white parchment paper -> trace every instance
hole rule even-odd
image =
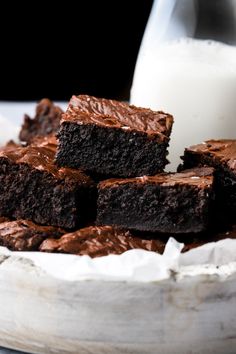
[[[174,239],[170,238],[167,244],[163,255],[143,250],[130,250],[120,255],[111,255],[92,259],[88,256],[81,256],[62,254],[54,254],[35,252],[12,252],[3,247],[0,247],[0,257],[9,257],[13,262],[15,258],[29,259],[34,265],[50,275],[57,278],[70,281],[83,280],[126,281],[153,282],[170,278],[174,274],[184,274],[190,276],[202,274],[215,274],[224,277],[228,276],[236,271],[236,240],[228,239],[222,240],[215,243],[209,243],[205,245],[181,254],[183,244],[179,243]]]

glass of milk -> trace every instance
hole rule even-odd
[[[180,162],[180,157],[183,153],[185,147],[210,139],[227,138],[236,138],[236,46],[236,0],[229,1],[225,0],[155,0],[153,6],[140,49],[136,65],[131,92],[131,103],[139,106],[148,107],[154,110],[162,110],[172,114],[175,120],[172,132],[169,151],[169,158],[170,164],[167,169],[174,171]]]

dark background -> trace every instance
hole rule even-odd
[[[49,4],[45,2],[10,2],[7,9],[1,9],[0,35],[1,47],[0,64],[1,76],[0,87],[0,100],[38,100],[45,96],[55,100],[68,100],[72,94],[84,93],[111,98],[128,99],[136,59],[143,33],[152,5],[152,0],[121,1],[88,1],[62,1]]]

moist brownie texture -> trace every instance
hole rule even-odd
[[[10,221],[6,219],[5,221],[0,219],[0,245],[7,247],[11,250],[16,251],[34,251],[38,250],[40,244],[48,237],[60,237],[65,231],[54,227],[46,226],[41,226],[37,225],[32,222],[24,220],[20,220]]]
[[[161,174],[154,176],[145,176],[136,178],[124,179],[111,179],[99,183],[98,188],[98,198],[97,225],[115,225],[121,227],[143,231],[159,232],[164,233],[194,233],[201,232],[207,228],[208,224],[212,194],[213,176],[213,168],[197,168],[180,173],[167,174]]]
[[[0,216],[4,216],[19,219],[27,219],[43,225],[49,225],[72,229],[84,224],[88,217],[92,215],[95,203],[94,196],[95,187],[93,181],[81,171],[68,168],[59,168],[53,163],[55,155],[55,149],[49,148],[45,146],[29,146],[24,148],[19,147],[13,150],[6,150],[0,151]]]
[[[146,175],[152,175],[162,171],[167,163],[167,149],[173,121],[173,116],[162,112],[155,112],[148,109],[140,108],[116,101],[112,100],[102,99],[84,95],[73,96],[69,104],[67,111],[63,114],[58,135],[59,141],[59,146],[56,159],[58,166],[67,166],[75,168],[82,168],[96,174],[108,176],[126,177]]]
[[[215,203],[217,216],[216,218],[221,222],[225,221],[227,222],[231,221],[236,222],[236,140],[210,140],[201,144],[189,147],[185,150],[183,158],[183,165],[179,166],[179,170],[196,166],[212,166],[215,170],[215,182],[216,198]]]
[[[34,118],[30,118],[26,113],[24,117],[24,122],[21,129],[19,136],[20,140],[25,142],[30,143],[34,137],[39,136],[45,136],[57,132],[59,125],[61,116],[63,112],[59,107],[55,106],[53,102],[46,98],[41,100],[38,104],[36,108],[36,113]]]
[[[50,238],[44,241],[40,246],[40,250],[46,252],[55,252],[68,253],[82,255],[88,255],[92,257],[104,256],[110,254],[120,254],[128,250],[137,248],[160,253],[164,252],[165,242],[160,240],[148,240],[133,236],[129,231],[127,231],[109,226],[96,227],[92,226],[79,230],[75,232],[66,234],[57,240],[57,239]]]

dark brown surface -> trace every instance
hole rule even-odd
[[[215,177],[215,193],[216,197],[215,202],[215,223],[223,224],[236,223],[236,140],[210,140],[200,144],[186,148],[183,157],[183,164],[179,166],[179,170],[198,166],[209,166],[214,167],[215,171],[214,175]]]
[[[9,221],[9,219],[5,217],[0,217],[0,223],[2,223],[6,221]]]
[[[0,150],[14,150],[16,148],[21,147],[21,145],[12,140],[11,140],[7,142],[5,146],[1,147]]]
[[[55,149],[42,146],[28,146],[26,147],[0,151],[0,215],[20,219],[29,219],[39,224],[56,226],[71,229],[84,225],[88,217],[94,213],[95,203],[95,186],[92,180],[81,171],[64,168],[58,168],[54,163]]]
[[[40,247],[40,250],[46,252],[51,252],[68,253],[82,255],[87,255],[94,257],[104,256],[110,254],[120,254],[128,250],[137,248],[160,253],[164,252],[165,242],[160,240],[148,240],[133,236],[130,232],[120,229],[107,226],[102,227],[89,227],[64,235],[59,239],[48,239],[44,241]]]
[[[121,254],[126,251],[132,249],[142,249],[155,252],[162,254],[164,251],[166,243],[169,237],[174,235],[149,234],[133,232],[109,226],[104,226],[96,227],[92,226],[79,230],[75,232],[66,234],[59,238],[49,238],[43,241],[40,247],[40,251],[46,252],[63,253],[82,255],[88,255],[92,257],[96,257],[105,256],[111,254]],[[176,236],[177,241],[185,243],[182,253],[203,245],[209,242],[216,242],[227,238],[236,239],[236,226],[234,226],[227,231],[217,232],[210,232],[198,235],[194,234],[188,236],[184,235],[180,235]]]
[[[187,155],[189,153],[193,159],[193,164],[195,164],[195,158],[200,155],[202,162],[200,160],[198,164],[207,164],[213,167],[217,165],[221,164],[226,167],[236,175],[236,140],[229,140],[224,139],[220,140],[209,140],[201,144],[195,145],[185,149],[185,154]],[[188,162],[191,163],[191,161]]]
[[[191,169],[178,173],[163,173],[153,176],[145,176],[133,178],[121,179],[114,179],[116,178],[105,180],[99,183],[99,188],[103,188],[128,184],[133,183],[137,185],[152,184],[157,184],[162,185],[166,187],[171,186],[188,184],[189,185],[196,186],[203,189],[211,186],[213,182],[213,168],[208,167],[204,168],[198,168]]]
[[[8,221],[10,220],[2,220],[5,218],[0,218],[0,245],[8,248],[14,251],[37,251],[41,243],[48,237],[60,237],[65,231],[54,227],[48,226],[41,226],[37,225],[32,222],[24,220]]]
[[[43,137],[36,137],[33,139],[32,140],[30,144],[32,146],[40,147],[44,147],[48,148],[54,152],[54,154],[56,153],[57,145],[57,139],[55,135],[53,134]]]
[[[5,159],[9,160],[13,163],[20,164],[26,164],[40,171],[45,171],[53,176],[58,179],[62,179],[69,178],[76,182],[81,184],[85,184],[91,181],[89,177],[79,170],[68,168],[59,168],[54,164],[55,152],[55,146],[49,143],[47,139],[45,141],[45,146],[42,142],[41,146],[37,144],[35,146],[34,144],[26,147],[20,147],[12,149],[5,149],[0,152],[0,159]]]
[[[213,168],[198,168],[192,170],[174,174],[161,174],[156,176],[148,177],[147,176],[121,180],[115,179],[107,180],[98,184],[98,196],[97,225],[114,225],[134,230],[177,234],[182,233],[202,232],[208,227],[211,205],[213,178]]]
[[[173,121],[173,116],[160,112],[155,112],[147,109],[131,106],[125,103],[112,100],[100,99],[89,96],[82,95],[80,96],[73,96],[66,112],[62,117],[60,128],[58,133],[59,145],[56,159],[58,166],[68,166],[74,168],[81,168],[88,171],[93,174],[109,177],[127,177],[149,175],[153,175],[162,171],[167,163],[167,149]]]
[[[44,136],[49,135],[53,133],[56,133],[59,127],[61,116],[63,112],[60,107],[54,105],[54,103],[48,99],[45,98],[40,101],[36,107],[36,113],[34,118],[30,118],[26,113],[24,117],[24,122],[21,129],[19,136],[20,140],[29,143],[37,136]]]
[[[232,239],[236,239],[236,225],[232,226],[227,230],[219,232],[215,231],[215,232],[210,231],[205,234],[197,236],[199,237],[193,236],[191,241],[191,236],[187,241],[185,237],[182,240],[180,236],[178,240],[182,242],[184,242],[185,245],[182,251],[182,252],[186,252],[194,248],[201,246],[210,242],[215,242],[228,238]]]
[[[79,96],[73,96],[70,101],[67,111],[62,117],[62,122],[74,122],[78,124],[94,124],[109,127],[122,129],[126,131],[131,130],[145,132],[162,141],[168,140],[170,135],[173,122],[173,117],[169,114],[160,111],[156,112],[145,108],[136,107],[123,102],[101,98],[85,95],[81,95]]]

